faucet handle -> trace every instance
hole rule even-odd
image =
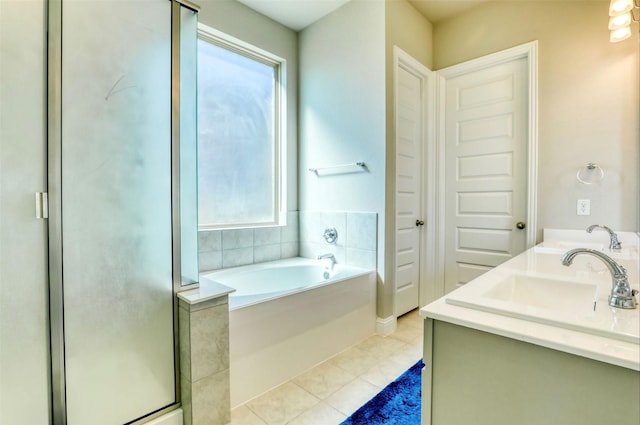
[[[612,232],[610,240],[610,244],[609,248],[613,250],[620,250],[621,248],[621,244],[617,237],[617,234]]]
[[[608,232],[610,237],[610,241],[609,250],[621,250],[621,244],[618,239],[617,235],[612,229],[607,226],[598,224],[590,225],[586,230],[587,233],[591,233],[596,228],[601,228]]]
[[[628,280],[628,276],[626,268],[618,263],[619,262],[615,262],[615,268],[611,270],[611,274],[613,278]]]
[[[326,228],[323,233],[323,237],[327,243],[331,243],[329,244],[335,243],[338,237],[338,233],[336,229],[334,228]]]

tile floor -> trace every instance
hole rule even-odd
[[[232,425],[273,425],[280,424],[303,425],[335,425],[339,424],[422,357],[423,322],[416,309],[398,318],[397,330],[391,335],[384,337],[375,335],[325,361],[304,373],[264,394],[232,410]]]

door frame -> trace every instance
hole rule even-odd
[[[46,144],[47,148],[47,162],[46,166],[48,202],[48,278],[49,360],[50,424],[63,425],[68,423],[66,385],[65,328],[63,261],[62,196],[63,187],[62,170],[62,119],[63,115],[62,104],[62,59],[63,3],[59,0],[47,2],[46,11],[47,38],[46,65],[47,96],[46,100],[47,124]],[[131,420],[130,424],[139,424],[175,411],[179,408],[182,399],[179,362],[178,317],[178,304],[175,294],[186,286],[182,286],[180,222],[180,149],[179,104],[180,92],[174,86],[179,85],[180,35],[180,13],[183,7],[197,14],[200,10],[186,0],[172,0],[170,7],[171,62],[170,63],[172,91],[170,89],[172,127],[170,136],[171,150],[171,230],[172,272],[171,281],[172,295],[174,402]]]
[[[457,77],[472,72],[478,71],[489,67],[524,58],[527,62],[528,98],[528,116],[527,151],[526,238],[526,249],[530,248],[535,245],[537,234],[537,169],[538,147],[538,95],[537,84],[538,42],[535,40],[527,43],[458,64],[436,71],[437,85],[437,133],[438,133],[436,150],[438,155],[437,170],[438,187],[436,216],[438,225],[436,250],[439,254],[437,260],[437,276],[439,296],[443,296],[445,292],[444,272],[445,268],[445,222],[446,218],[445,199],[445,97],[447,79]]]
[[[394,162],[397,154],[395,147],[398,132],[397,125],[397,102],[399,78],[397,70],[401,68],[414,75],[421,80],[424,89],[421,94],[421,102],[423,106],[422,127],[422,143],[421,156],[422,170],[420,178],[422,191],[421,195],[420,206],[425,224],[420,236],[420,259],[419,270],[420,274],[418,304],[419,308],[437,298],[440,291],[437,280],[437,236],[439,227],[435,207],[438,195],[437,180],[436,109],[435,104],[436,96],[436,74],[399,47],[394,45],[393,52],[394,92]],[[393,296],[393,314],[396,315],[395,296],[396,292],[395,265],[395,251],[396,247],[395,236],[396,231],[395,208],[395,195],[397,188],[397,171],[394,166],[394,198],[393,227],[394,231],[393,252],[394,285]]]

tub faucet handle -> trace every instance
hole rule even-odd
[[[338,233],[336,229],[334,228],[327,228],[324,230],[323,237],[326,242],[331,244],[335,243],[338,237]]]

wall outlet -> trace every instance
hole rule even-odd
[[[577,215],[590,215],[590,200],[586,199],[588,200],[577,200]]]

